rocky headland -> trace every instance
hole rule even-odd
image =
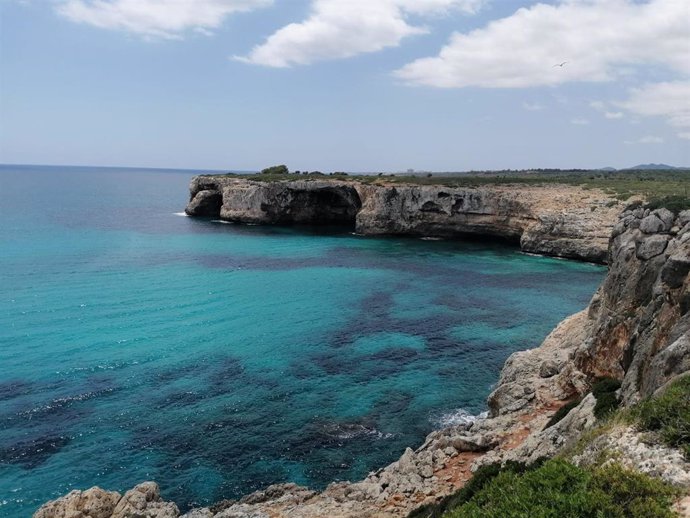
[[[607,259],[608,237],[624,205],[600,190],[560,184],[528,185],[490,185],[473,188],[448,187],[439,185],[383,184],[364,183],[355,180],[313,179],[268,182],[228,176],[196,176],[190,184],[190,200],[186,208],[187,215],[214,218],[232,222],[258,224],[334,224],[347,225],[361,235],[400,235],[445,237],[475,237],[501,240],[514,243],[526,252],[604,263]]]
[[[594,411],[598,400],[591,392],[593,380],[606,375],[622,382],[616,396],[624,407],[664,391],[669,384],[690,372],[690,210],[675,214],[665,209],[649,210],[638,204],[623,211],[610,225],[605,254],[610,272],[586,309],[562,321],[538,348],[513,354],[507,361],[488,403],[488,417],[433,432],[415,449],[408,448],[398,460],[357,482],[335,482],[321,493],[291,484],[274,485],[236,501],[225,501],[185,513],[184,518],[229,518],[402,517],[425,504],[433,504],[463,486],[482,465],[513,460],[527,463],[572,449],[571,462],[584,466],[606,454],[625,466],[664,480],[686,491],[690,488],[690,465],[681,452],[622,421],[611,423],[582,445],[581,436],[599,425]],[[447,218],[452,217],[478,232],[484,224],[500,235],[529,235],[529,225],[552,229],[534,242],[566,242],[585,259],[600,258],[585,238],[552,234],[559,224],[546,224],[547,214],[562,221],[575,215],[556,200],[536,215],[536,193],[514,196],[494,190],[457,191],[438,187],[400,189],[393,195],[384,188],[342,185],[357,192],[363,206],[355,213],[358,230],[369,228],[374,233],[410,228],[425,234],[451,226],[420,210],[428,202],[437,203]],[[180,513],[174,503],[162,501],[156,484],[147,481],[122,495],[97,488],[73,492],[38,509],[34,518],[106,518],[143,517],[176,518]],[[220,189],[203,188],[205,179],[197,177],[188,213],[203,215],[241,221],[279,221],[287,214],[301,222],[301,217],[282,209],[272,212],[256,201],[266,198],[267,187],[251,182],[229,183]],[[382,218],[383,209],[405,213],[403,222],[388,222]],[[554,414],[569,402],[574,407],[556,424],[546,426]],[[475,208],[452,216],[452,208],[460,199]],[[577,211],[608,214],[605,205],[590,210],[591,197]],[[568,228],[587,229],[594,221],[587,219],[581,224],[568,220]],[[687,497],[676,504],[679,513],[690,516]],[[293,195],[276,186],[289,201]],[[333,188],[329,181],[322,188]]]

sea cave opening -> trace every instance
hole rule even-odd
[[[345,227],[354,230],[356,222],[356,217],[362,206],[361,200],[358,193],[354,187],[340,186],[336,187],[327,187],[311,190],[298,191],[294,193],[289,212],[290,219],[295,223],[313,225],[321,225]]]

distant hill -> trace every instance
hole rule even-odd
[[[640,164],[633,167],[626,168],[632,170],[667,170],[684,169],[688,169],[683,167],[676,167],[665,164],[657,164],[652,163],[648,164]]]

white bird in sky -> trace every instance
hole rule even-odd
[[[563,63],[553,65],[553,67],[562,67],[567,63],[568,63],[566,60],[565,62],[561,62]]]

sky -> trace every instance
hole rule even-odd
[[[690,167],[690,0],[247,0],[0,0],[0,163],[125,166],[229,170],[255,170],[282,162],[294,170],[369,172],[406,170],[455,171],[490,169],[623,167],[652,162]]]

